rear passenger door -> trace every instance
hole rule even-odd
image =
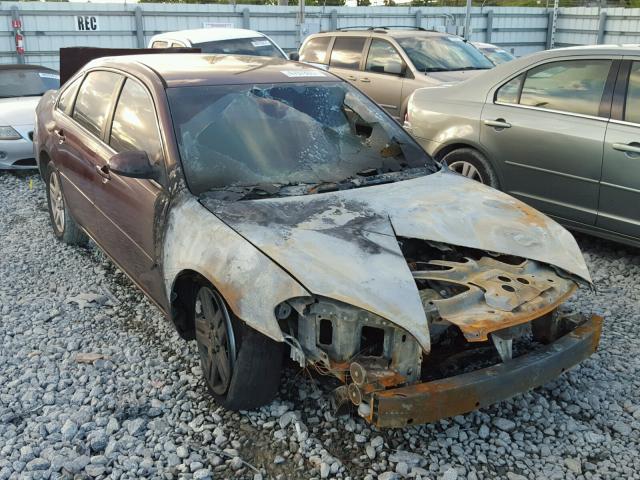
[[[358,82],[361,77],[361,70],[363,55],[363,51],[367,38],[363,36],[340,36],[335,38],[330,56],[329,67],[330,71],[359,88],[362,85]]]
[[[393,45],[384,39],[372,38],[369,47],[364,72],[359,79],[357,86],[398,121],[401,115],[401,107],[402,79],[406,66],[402,58]]]
[[[100,182],[101,177],[97,170],[102,158],[109,155],[101,141],[109,112],[123,76],[111,71],[90,71],[84,78],[79,88],[74,104],[69,106],[70,117],[60,112],[56,114],[56,125],[53,130],[59,144],[55,160],[62,175],[63,189],[75,219],[93,236],[97,236],[99,222],[94,210],[93,191],[95,184]]]
[[[625,235],[640,238],[640,58],[625,60],[620,69],[615,93],[611,119],[607,128],[604,149],[598,218],[596,226]]]
[[[535,66],[499,87],[494,97],[487,100],[481,115],[480,142],[501,173],[502,189],[550,215],[587,225],[595,225],[598,207],[599,186],[602,167],[604,139],[610,112],[612,89],[618,62],[610,58],[578,58],[549,61]]]

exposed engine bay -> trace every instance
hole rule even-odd
[[[283,330],[291,332],[287,338],[293,359],[303,367],[312,366],[320,373],[333,375],[344,383],[334,393],[335,407],[340,409],[350,402],[357,407],[360,415],[368,419],[371,414],[371,397],[373,393],[422,381],[445,378],[449,375],[510,361],[517,356],[534,351],[536,346],[551,342],[583,322],[579,317],[560,315],[558,306],[576,290],[578,280],[537,261],[415,239],[399,238],[399,244],[412,274],[428,321],[432,350],[424,351],[409,332],[374,314],[331,299],[319,297],[294,299],[279,306],[275,314],[283,324]]]

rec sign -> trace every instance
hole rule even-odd
[[[76,31],[98,31],[99,29],[98,17],[94,16],[75,16],[76,26]]]

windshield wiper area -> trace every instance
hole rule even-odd
[[[459,71],[478,70],[486,70],[492,68],[490,67],[477,67],[470,66],[466,67],[453,69],[453,71]]]
[[[202,195],[212,199],[226,201],[231,201],[255,199],[274,197],[278,195],[283,185],[277,184],[270,184],[241,185],[234,185],[226,187],[216,187],[207,191]]]

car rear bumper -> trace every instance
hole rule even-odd
[[[431,422],[439,419],[469,412],[492,404],[551,381],[595,352],[599,343],[602,324],[602,317],[593,316],[570,332],[540,350],[515,358],[508,362],[453,377],[377,392],[371,398],[371,415],[367,420],[380,427],[402,427],[407,425]]]

